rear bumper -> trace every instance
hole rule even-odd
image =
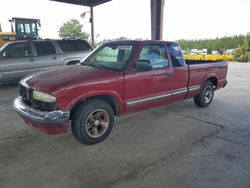
[[[227,83],[228,83],[227,79],[221,79],[223,80],[219,80],[217,85],[216,90],[218,90],[218,89],[226,87]]]
[[[13,107],[14,109],[28,125],[32,127],[48,134],[58,134],[67,132],[69,124],[70,115],[70,111],[64,111],[56,110],[58,111],[45,112],[37,110],[34,109],[26,105],[22,102],[21,97],[17,97],[14,101],[13,103]]]

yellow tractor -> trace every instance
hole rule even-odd
[[[21,18],[19,18],[15,17],[8,21],[11,23],[11,32],[2,32],[1,25],[0,26],[0,46],[1,46],[8,42],[17,40],[34,39],[38,39],[39,37],[38,33],[39,29],[41,26],[40,21],[39,19]]]

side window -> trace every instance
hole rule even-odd
[[[20,33],[25,33],[24,30],[24,25],[22,23],[18,23],[17,28],[17,32]]]
[[[52,43],[48,41],[44,41],[46,42],[36,42],[34,43],[37,53],[38,57],[40,55],[49,55],[56,54],[56,51]]]
[[[18,43],[13,45],[6,51],[7,58],[8,57],[13,58],[25,57],[29,57],[33,55],[32,52],[30,45],[27,43]]]
[[[30,24],[29,23],[25,23],[25,28],[26,34],[30,34],[31,32],[30,28]]]
[[[139,59],[140,60],[147,60],[151,65],[153,69],[164,69],[162,68],[168,67],[168,61],[166,53],[164,46],[160,45],[150,44],[149,45],[145,45],[140,54]]]
[[[92,50],[91,46],[85,41],[81,40],[60,40],[62,41],[57,41],[63,52],[67,52],[84,51],[88,51]]]
[[[174,67],[179,67],[184,65],[185,64],[184,61],[183,57],[182,52],[178,45],[174,43],[169,43],[167,44],[168,48],[171,58],[172,62]]]

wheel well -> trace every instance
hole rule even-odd
[[[119,112],[119,105],[116,101],[114,97],[109,95],[101,95],[97,96],[91,97],[85,99],[84,101],[80,101],[76,103],[72,109],[70,115],[71,113],[71,118],[73,113],[74,115],[75,110],[82,104],[83,104],[87,101],[91,99],[101,99],[108,103],[112,108],[113,110],[115,115],[117,115]]]
[[[208,79],[207,80],[207,81],[211,81],[215,87],[216,89],[218,82],[218,81],[216,77],[212,77]]]

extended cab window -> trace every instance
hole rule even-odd
[[[116,70],[121,70],[125,67],[129,60],[131,56],[133,47],[132,45],[120,44],[104,44],[104,45],[100,47],[86,59],[81,63],[84,65],[86,65],[106,68]]]
[[[32,53],[32,52],[31,48],[29,44],[30,43],[16,43],[18,44],[11,45],[9,49],[6,52],[6,56],[12,58],[27,57],[34,55]]]
[[[184,61],[181,49],[179,47],[176,43],[169,43],[167,44],[168,48],[171,58],[173,66],[176,67],[184,66],[185,62],[184,64]]]
[[[46,42],[37,42],[33,43],[35,44],[36,52],[37,50],[37,55],[49,55],[56,54],[56,51],[52,43],[48,41],[44,41]]]
[[[59,40],[61,41],[57,41],[63,52],[67,52],[84,51],[91,51],[92,49],[92,48],[86,41],[80,40]]]
[[[168,61],[166,53],[164,46],[160,45],[150,44],[146,45],[145,45],[141,52],[139,57],[139,61],[141,60],[145,60],[151,64],[153,70],[154,69],[161,69],[167,67],[168,67]]]

